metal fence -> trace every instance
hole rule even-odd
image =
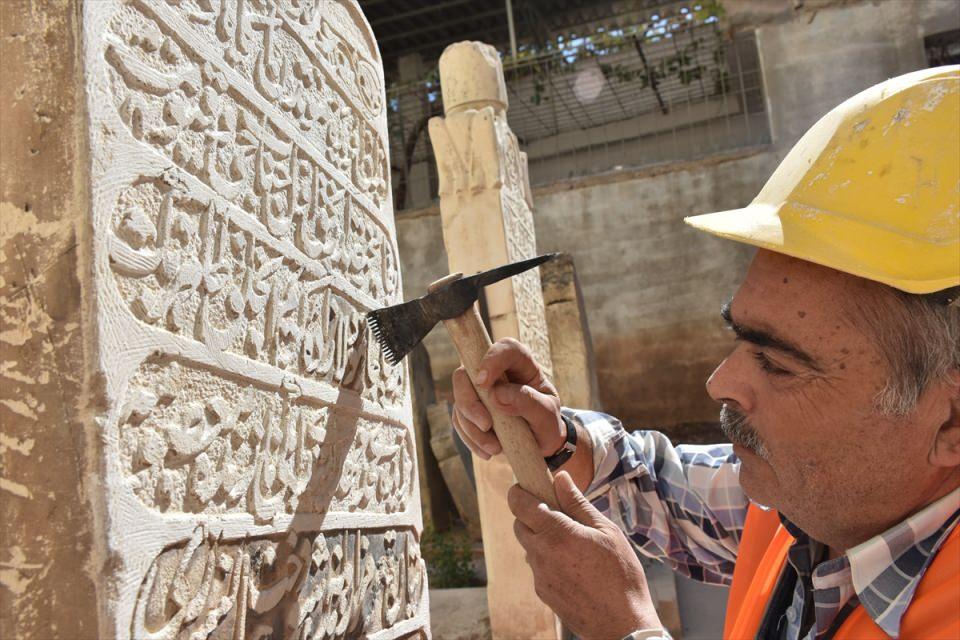
[[[731,37],[720,27],[718,16],[695,4],[676,3],[637,20],[631,27],[595,25],[583,28],[582,35],[566,32],[542,47],[520,46],[517,58],[504,60],[509,102],[508,119],[529,159],[531,181],[535,186],[558,180],[666,162],[692,160],[720,152],[769,142],[769,128],[755,40],[751,32]],[[395,86],[388,90],[392,164],[397,209],[427,205],[436,197],[436,170],[425,124],[429,117],[443,113],[436,69],[420,82]]]

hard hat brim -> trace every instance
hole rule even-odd
[[[838,214],[791,203],[775,206],[755,202],[747,207],[683,218],[685,222],[695,228],[717,236],[777,252],[885,284],[910,293],[930,293],[960,285],[960,239],[945,238],[944,242],[933,243],[921,238],[906,238],[892,230],[863,223]],[[929,274],[916,275],[916,264],[896,264],[889,259],[890,251],[883,257],[871,247],[904,245],[896,255],[923,255],[932,266]]]

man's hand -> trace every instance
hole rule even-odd
[[[495,404],[495,409],[506,415],[520,416],[529,424],[543,456],[553,455],[564,443],[566,431],[560,416],[560,401],[556,389],[543,373],[528,348],[513,338],[505,338],[494,343],[481,361],[480,370],[486,376],[477,380],[478,386],[492,389],[491,398]],[[453,423],[464,442],[477,455],[486,460],[502,451],[502,447],[492,428],[492,418],[481,402],[464,368],[460,367],[453,374],[454,407]]]
[[[508,505],[515,516],[514,531],[524,550],[534,575],[536,593],[558,616],[571,631],[585,640],[619,640],[636,629],[663,628],[652,604],[644,571],[631,545],[619,528],[595,509],[577,488],[567,473],[559,472],[555,481],[558,500],[564,514],[553,510],[516,484],[508,492]]]

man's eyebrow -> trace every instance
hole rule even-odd
[[[768,331],[745,326],[733,320],[731,310],[731,302],[727,301],[721,308],[721,316],[732,331],[736,334],[737,338],[758,346],[775,349],[788,355],[808,367],[817,371],[823,371],[815,358],[794,344],[787,340],[774,335]]]

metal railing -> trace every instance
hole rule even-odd
[[[697,14],[698,5],[677,3],[630,27],[584,29],[586,35],[566,34],[540,50],[521,47],[517,59],[507,58],[504,65],[509,99],[508,119],[529,159],[531,182],[536,186],[558,180],[667,162],[688,161],[721,152],[770,142],[770,135],[755,39],[751,32],[729,37],[720,27],[716,16]],[[391,152],[397,209],[427,205],[436,197],[436,170],[425,126],[428,117],[443,113],[436,70],[418,82],[388,89]]]

